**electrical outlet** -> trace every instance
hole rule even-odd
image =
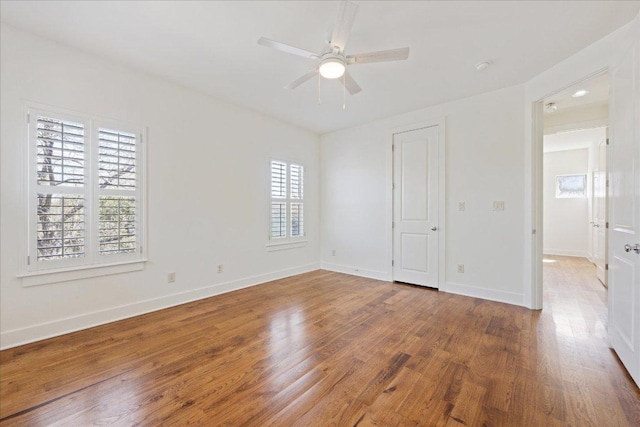
[[[168,272],[167,281],[168,283],[172,283],[175,282],[176,278],[176,273],[174,272],[170,272],[169,274]]]
[[[217,267],[217,273],[222,273],[223,271],[223,266],[222,264],[218,264]]]
[[[460,273],[464,273],[464,264],[458,264],[457,268],[457,272]]]
[[[465,211],[466,208],[465,203],[464,201],[458,203],[458,211]]]
[[[493,211],[504,211],[505,207],[504,206],[504,201],[494,201],[493,204]]]
[[[331,252],[332,256],[336,256],[336,251],[334,248]]]

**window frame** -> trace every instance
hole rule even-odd
[[[305,179],[307,172],[307,168],[302,162],[279,158],[269,158],[268,167],[268,196],[267,219],[267,242],[266,246],[268,251],[274,251],[295,248],[305,246],[307,242],[306,231],[306,226]],[[284,198],[278,198],[273,196],[272,189],[272,162],[276,162],[285,164],[286,176],[286,189]],[[273,203],[284,203],[286,212],[286,235],[283,237],[272,237],[272,207]],[[300,191],[302,198],[291,198],[291,165],[302,168],[302,182]],[[300,204],[302,207],[302,234],[295,236],[291,236],[292,228],[291,204]]]
[[[23,287],[144,269],[143,264],[146,260],[147,213],[146,198],[146,137],[147,131],[145,127],[101,118],[51,106],[30,103],[25,105],[26,133],[21,141],[25,141],[23,152],[24,160],[22,198],[25,215],[23,221],[24,238],[21,239],[21,263],[18,277],[22,278]],[[136,134],[136,188],[128,194],[136,198],[136,249],[130,253],[103,255],[99,254],[99,197],[105,194],[105,189],[100,189],[98,173],[99,157],[99,129],[107,129]],[[39,116],[49,117],[58,120],[75,122],[84,125],[84,185],[80,187],[50,186],[38,185],[37,172],[38,144],[37,129]],[[38,261],[37,240],[37,195],[42,193],[57,194],[76,194],[84,196],[84,256],[47,261]]]

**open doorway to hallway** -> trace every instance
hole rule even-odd
[[[544,100],[543,177],[543,298],[545,307],[551,306],[557,311],[559,304],[565,304],[567,310],[574,310],[576,304],[586,304],[585,310],[601,313],[591,321],[606,325],[607,315],[607,261],[606,257],[608,237],[607,206],[607,152],[609,117],[609,77],[606,72],[575,85]]]

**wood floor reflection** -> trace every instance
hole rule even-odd
[[[56,425],[61,426],[112,425],[120,426],[191,425],[268,426],[462,425],[473,426],[625,426],[640,425],[640,393],[607,345],[606,290],[599,284],[586,260],[553,256],[555,262],[545,264],[545,310],[538,312],[515,306],[324,271],[309,273],[1,352],[0,389],[0,426]]]

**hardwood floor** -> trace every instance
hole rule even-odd
[[[607,345],[606,292],[585,260],[553,256],[554,263],[545,264],[545,308],[542,312],[400,284],[394,284],[323,271],[318,271],[0,352],[0,426],[174,425],[283,426],[456,425],[479,426],[640,426],[640,393]]]

